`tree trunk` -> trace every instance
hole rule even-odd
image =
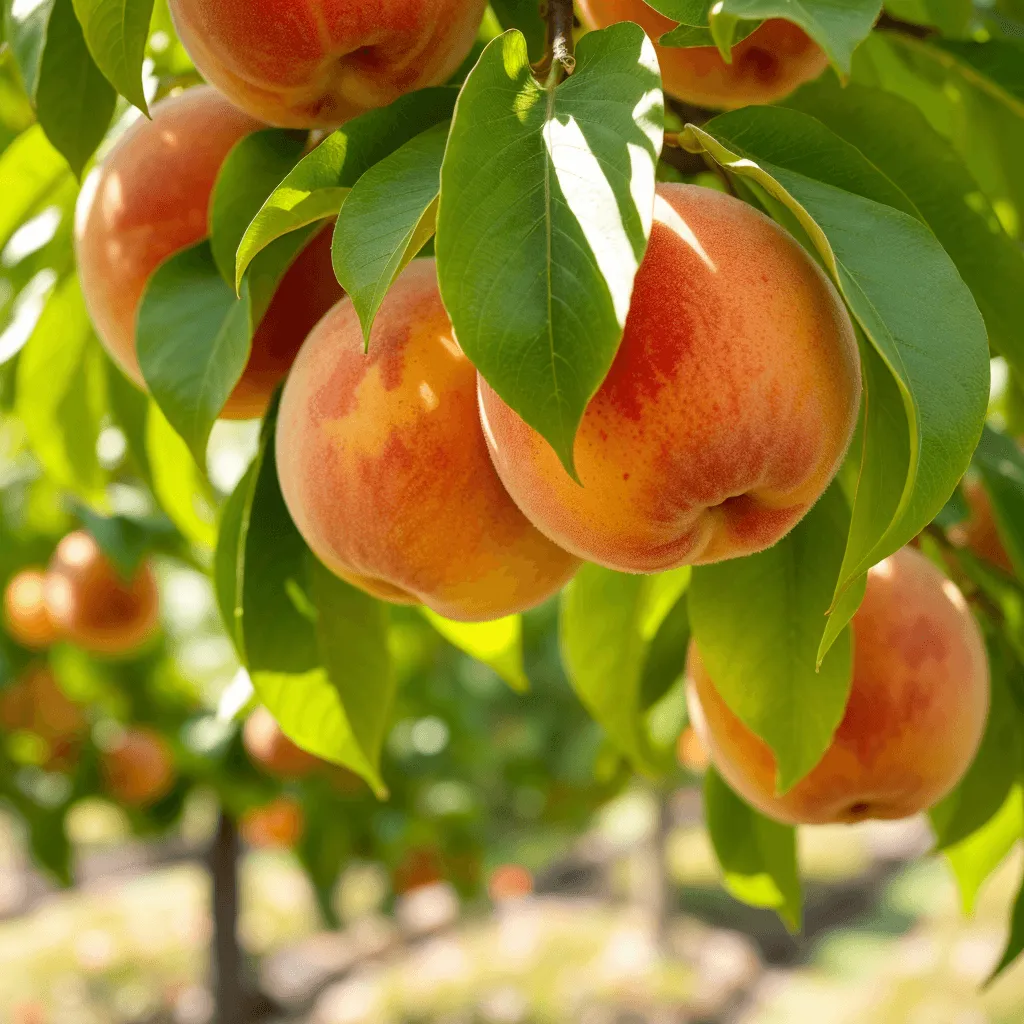
[[[210,851],[209,864],[212,880],[212,892],[214,932],[213,945],[213,965],[215,978],[216,1024],[246,1024],[242,983],[242,957],[236,932],[239,907],[238,867],[239,837],[236,825],[231,816],[221,812],[217,832]]]

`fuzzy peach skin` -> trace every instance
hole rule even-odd
[[[732,64],[726,64],[715,46],[679,48],[657,45],[658,39],[677,25],[641,0],[581,0],[578,5],[585,22],[594,28],[602,28],[618,22],[631,21],[641,25],[656,45],[665,92],[687,103],[717,109],[733,109],[752,104],[769,104],[783,98],[802,84],[815,78],[825,70],[828,60],[823,50],[793,23],[780,19],[769,19],[732,49]]]
[[[397,279],[376,318],[366,357],[358,319],[349,299],[340,303],[315,329],[300,353],[283,393],[276,439],[277,465],[284,497],[298,527],[316,555],[339,576],[377,596],[399,603],[422,602],[446,617],[468,621],[489,620],[525,610],[555,594],[573,575],[579,562],[550,542],[529,524],[502,487],[488,457],[477,414],[475,370],[457,344],[439,294],[434,260],[415,260]]]
[[[843,720],[823,760],[782,797],[775,793],[776,763],[770,749],[731,712],[713,685],[695,643],[691,646],[687,669],[691,717],[721,774],[742,797],[767,816],[791,824],[852,823],[869,818],[894,819],[906,817],[933,806],[961,780],[979,748],[989,708],[989,671],[984,639],[959,589],[920,553],[907,547],[870,570],[865,600],[854,619],[854,660],[852,690]]]
[[[363,112],[388,105],[404,93],[445,82],[469,54],[485,10],[487,0],[170,0],[170,9],[179,37],[202,75],[237,105],[269,124],[300,128],[334,127]]]
[[[150,727],[136,727],[126,731],[111,748],[101,755],[100,766],[107,792],[117,802],[130,807],[147,807],[156,803],[172,790],[176,777],[172,750],[166,739]]]
[[[966,548],[975,555],[1011,575],[1016,573],[997,529],[990,498],[980,480],[970,477],[963,484],[964,493],[970,512],[968,519],[949,530],[949,538],[956,546]]]
[[[554,542],[581,557],[624,572],[648,573],[746,555],[773,545],[794,526],[826,489],[842,460],[855,425],[861,392],[860,366],[853,326],[832,283],[791,236],[750,206],[719,192],[692,185],[660,184],[649,248],[639,271],[620,349],[607,377],[586,411],[575,444],[575,463],[582,486],[571,479],[550,447],[481,380],[481,410],[486,438],[500,478],[526,516]]]
[[[92,536],[81,530],[63,537],[53,556],[44,583],[45,603],[50,616],[63,638],[85,650],[95,653],[113,655],[131,652],[146,644],[159,629],[159,595],[153,571],[147,563],[140,565],[131,581],[122,579]]]
[[[145,387],[136,352],[136,320],[145,286],[161,262],[204,239],[208,234],[208,209],[217,174],[232,147],[246,135],[265,126],[230,105],[211,87],[198,87],[154,105],[152,122],[141,118],[122,136],[83,189],[76,217],[76,247],[82,291],[97,333],[110,355],[137,385]],[[326,228],[309,243],[287,272],[254,336],[250,360],[223,413],[223,418],[244,419],[262,415],[276,386],[282,381],[307,333],[342,294],[331,267],[331,232]]]
[[[58,642],[60,635],[46,608],[44,593],[45,574],[42,570],[33,568],[21,571],[10,580],[4,594],[4,623],[10,636],[22,646],[32,649],[43,649]]]

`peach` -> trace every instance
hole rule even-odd
[[[50,669],[45,667],[32,667],[15,684],[0,693],[0,724],[6,732],[29,731],[42,739],[48,744],[49,754],[44,766],[50,770],[69,769],[76,763],[83,736],[89,726],[82,707],[70,699],[60,687]]]
[[[486,0],[170,0],[170,9],[181,40],[201,73],[234,103],[270,124],[299,128],[334,127],[359,114],[391,103],[403,93],[445,82],[468,56],[486,7]]]
[[[158,266],[173,255],[202,241],[208,234],[208,210],[217,175],[228,153],[244,136],[265,126],[233,107],[210,87],[199,87],[155,104],[152,121],[139,120],[124,133],[83,190],[76,216],[76,242],[79,274],[85,302],[101,341],[113,359],[138,386],[145,386],[136,351],[136,320],[145,287]],[[249,362],[221,416],[242,420],[262,415],[276,386],[284,377],[306,335],[342,293],[331,267],[331,230],[318,233],[289,268],[254,336]]]
[[[378,597],[398,603],[423,603],[449,618],[471,621],[494,619],[537,605],[558,591],[573,575],[579,563],[536,531],[505,492],[489,460],[477,412],[475,370],[457,344],[440,297],[433,260],[415,260],[396,280],[375,321],[366,357],[358,318],[350,301],[344,300],[318,325],[302,349],[284,390],[277,431],[277,466],[284,498],[298,527],[315,554],[340,577]]]
[[[776,761],[768,746],[742,723],[726,705],[709,676],[696,644],[691,646],[688,664],[688,692],[691,716],[720,773],[752,806],[778,821],[795,824],[851,823],[870,818],[898,820],[935,805],[964,776],[980,745],[989,707],[989,671],[984,639],[959,589],[919,552],[906,547],[870,570],[865,599],[853,621],[854,653],[852,689],[844,716],[826,755],[810,773],[782,796],[775,792]]]
[[[717,191],[689,185],[659,185],[649,248],[637,276],[622,343],[609,373],[586,410],[575,442],[575,464],[581,484],[571,479],[551,447],[481,380],[481,411],[492,458],[506,488],[529,519],[554,542],[585,559],[625,572],[648,573],[746,555],[773,545],[800,520],[826,488],[841,464],[855,426],[861,393],[860,365],[854,329],[839,295],[825,274],[789,234],[750,206]]]
[[[108,796],[125,806],[142,808],[151,806],[170,793],[174,785],[176,776],[172,749],[166,739],[150,727],[134,727],[124,732],[111,747],[102,753],[100,761],[101,772]]]
[[[59,633],[46,608],[44,596],[45,573],[40,569],[30,568],[17,573],[9,582],[4,595],[4,621],[8,632],[13,639],[23,647],[39,650],[51,646],[60,639]]]
[[[1011,575],[1016,573],[997,529],[990,498],[980,480],[969,477],[963,484],[963,490],[970,512],[968,519],[949,530],[949,538],[956,546],[967,548],[976,556]]]
[[[580,0],[579,7],[584,19],[591,27],[599,28],[623,21],[637,22],[655,42],[662,73],[664,89],[671,96],[694,105],[718,109],[733,109],[752,104],[769,104],[782,99],[802,84],[815,78],[825,70],[829,60],[823,50],[796,25],[783,19],[768,19],[732,49],[732,63],[727,65],[714,45],[682,48],[657,45],[658,39],[677,25],[641,0]]]
[[[64,537],[53,555],[44,585],[46,607],[63,638],[87,651],[99,654],[115,655],[129,653],[145,645],[159,629],[159,595],[154,574],[148,563],[141,564],[130,581],[123,579],[92,536],[83,531],[77,531]]]
[[[243,729],[243,744],[251,760],[271,775],[284,779],[296,779],[309,775],[323,765],[323,761],[301,749],[286,736],[268,709],[262,706],[255,709],[248,717]]]
[[[243,839],[252,847],[259,849],[292,849],[301,841],[305,828],[305,815],[301,804],[293,798],[281,797],[262,807],[252,808],[243,815],[240,824],[240,829]]]

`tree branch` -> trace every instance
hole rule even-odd
[[[575,68],[574,43],[574,34],[575,20],[572,0],[540,0],[540,12],[547,24],[547,44],[545,54],[542,60],[533,66],[533,72],[539,80],[546,80],[557,66],[564,75],[570,75]]]

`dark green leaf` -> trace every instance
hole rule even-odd
[[[95,62],[113,86],[143,112],[149,114],[143,89],[142,68],[150,26],[154,0],[74,0],[74,7],[90,52]]]
[[[539,60],[544,54],[546,42],[546,24],[540,13],[540,6],[537,0],[492,0],[491,6],[503,28],[508,29],[515,28],[522,32],[526,40],[528,50],[533,60]]]
[[[1024,453],[1013,439],[986,426],[975,456],[975,463],[982,476],[984,486],[990,497],[997,530],[1019,578],[1024,579]]]
[[[769,820],[744,803],[711,768],[705,777],[704,798],[706,825],[720,865],[726,887],[736,898],[751,905],[775,910],[791,932],[800,931],[802,915],[802,897],[797,861],[795,829]]]
[[[256,472],[254,466],[249,468],[225,503],[221,511],[214,561],[213,575],[218,606],[225,627],[243,662],[246,658],[241,628],[241,606],[239,600],[239,586],[242,570],[241,553],[243,549],[241,544],[243,527],[252,498]]]
[[[944,35],[959,36],[966,34],[974,17],[974,6],[971,0],[886,0],[885,9],[887,13],[898,20],[912,24],[937,27]]]
[[[79,176],[106,133],[113,115],[117,94],[98,67],[89,52],[71,0],[55,0],[50,20],[35,93],[35,102],[39,123],[54,146],[64,155],[75,174]]]
[[[353,187],[340,212],[333,239],[333,263],[338,280],[353,302],[368,344],[373,321],[390,286],[434,232],[440,181],[440,171],[449,129],[446,121],[417,136],[366,172]]]
[[[644,664],[641,685],[641,707],[647,710],[663,698],[684,673],[687,654],[691,635],[687,595],[680,597],[661,623],[650,644]]]
[[[637,25],[623,23],[585,35],[578,46],[576,72],[560,85],[539,83],[532,74],[523,37],[513,30],[490,43],[462,89],[442,169],[436,245],[440,289],[461,347],[497,393],[549,442],[572,472],[574,438],[584,410],[609,369],[620,342],[636,272],[644,254],[652,220],[656,164],[663,133],[663,108],[655,49]]]
[[[402,97],[389,106],[355,118],[330,136],[298,163],[269,197],[246,231],[238,248],[235,280],[238,287],[249,265],[260,251],[276,239],[297,229],[336,215],[353,185],[371,167],[429,127],[451,117],[458,89],[442,87],[420,90]]]
[[[852,641],[848,630],[837,640],[817,670],[817,654],[849,526],[849,511],[841,493],[834,484],[807,516],[785,539],[766,551],[753,556],[695,568],[689,598],[690,625],[710,677],[729,708],[773,750],[777,765],[777,790],[786,792],[816,765],[830,745],[846,708],[852,677]]]
[[[1011,965],[1024,950],[1024,884],[1023,882],[1011,912],[1010,934],[1001,960],[986,982],[986,986],[991,984],[1005,969]]]
[[[205,465],[206,446],[213,425],[244,371],[251,350],[252,326],[246,283],[239,299],[217,271],[208,241],[183,251],[165,261],[150,278],[140,308],[137,325],[138,361],[150,392],[177,433],[183,438],[200,467]]]

